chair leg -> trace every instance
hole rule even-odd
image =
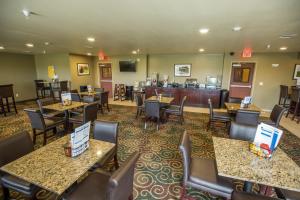
[[[99,105],[99,109],[101,110],[101,114],[105,113],[103,111],[103,106],[101,105]]]
[[[45,130],[43,133],[43,146],[45,146],[47,142],[47,132]]]
[[[210,122],[208,122],[206,131],[208,131],[210,129],[211,125],[211,120],[208,121]]]
[[[6,106],[9,113],[10,111],[10,107],[9,102],[7,97],[6,100]]]
[[[117,152],[114,156],[114,164],[116,169],[120,168],[119,167],[118,159],[117,156]]]
[[[136,115],[136,119],[139,115],[139,109],[137,109]]]
[[[157,132],[159,130],[160,120],[160,118],[157,118]]]
[[[16,114],[18,114],[18,111],[17,110],[15,101],[14,96],[12,97],[14,109]]]
[[[107,109],[109,113],[110,111],[110,109],[108,103],[107,104]]]
[[[9,190],[8,188],[2,186],[3,194],[3,200],[9,200],[10,199],[10,195]]]
[[[36,142],[36,129],[32,129],[33,133],[33,143],[35,146]]]

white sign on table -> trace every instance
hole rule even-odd
[[[71,101],[72,100],[71,95],[71,93],[63,93],[62,92],[61,97],[62,102]]]
[[[71,153],[72,157],[78,156],[79,155],[89,148],[89,137],[91,122],[89,122],[75,129],[75,132],[71,134]]]

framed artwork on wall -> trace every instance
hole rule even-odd
[[[293,77],[294,80],[300,79],[300,64],[296,64],[295,67]]]
[[[174,64],[174,73],[175,77],[190,77],[191,75],[191,68],[192,64]]]
[[[89,66],[87,63],[79,63],[78,62],[77,67],[78,76],[89,75],[90,75],[90,71]]]

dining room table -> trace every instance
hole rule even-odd
[[[46,105],[42,107],[46,109],[53,110],[63,112],[65,113],[65,119],[66,123],[65,126],[67,131],[69,131],[69,124],[70,110],[82,107],[88,103],[73,101],[72,101],[70,105],[63,105],[61,102],[47,105]]]
[[[101,94],[103,92],[89,91],[91,92],[86,91],[84,92],[79,92],[78,94],[81,96],[93,96]]]
[[[285,189],[293,191],[300,192],[300,168],[284,151],[277,147],[271,158],[262,158],[249,151],[249,142],[240,140],[217,137],[213,137],[213,143],[217,167],[217,171],[219,176],[240,180],[245,182],[243,190],[247,192],[251,192],[253,183],[261,184],[261,185]]]
[[[250,104],[246,107],[241,107],[241,104],[239,103],[231,103],[225,102],[225,106],[228,112],[231,113],[236,113],[238,109],[239,110],[245,110],[254,111],[261,112],[261,109],[257,106],[253,104]]]
[[[159,101],[160,104],[167,104],[167,105],[171,103],[174,99],[174,97],[166,97],[162,96],[160,97],[156,96],[152,96],[148,98],[145,100],[155,101]]]
[[[103,141],[92,139],[89,140],[89,148],[79,156],[75,157],[69,157],[65,155],[64,149],[63,145],[70,141],[70,135],[66,135],[20,158],[1,167],[0,170],[14,176],[26,181],[55,194],[58,198],[79,179],[83,177],[87,171],[115,148],[115,144]]]

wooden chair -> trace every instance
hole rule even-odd
[[[218,123],[222,123],[226,125],[227,128],[231,121],[231,118],[229,114],[224,112],[216,112],[213,110],[213,106],[211,100],[212,99],[208,99],[209,109],[209,121],[207,125],[207,130],[209,130],[213,124]]]
[[[106,107],[109,113],[110,111],[110,110],[108,102],[109,91],[104,91],[106,92],[102,92],[100,95],[100,98],[98,102],[99,104],[99,110],[100,108],[102,115],[103,113],[103,108]]]
[[[286,116],[287,118],[289,114],[293,114],[292,119],[293,121],[296,118],[298,118],[298,122],[296,123],[299,123],[300,115],[300,89],[296,88],[292,88],[292,91],[290,103]]]
[[[119,85],[117,84],[115,84],[113,98],[114,102],[116,100],[119,100]]]
[[[280,85],[280,94],[279,98],[278,105],[283,105],[281,106],[285,107],[289,106],[287,104],[287,100],[291,99],[290,98],[290,95],[288,93],[288,86],[284,85]]]
[[[125,85],[124,84],[120,84],[119,87],[120,87],[119,90],[119,98],[122,100],[120,101],[126,100],[126,94]]]
[[[14,95],[13,88],[13,84],[10,84],[6,85],[0,85],[0,99],[1,103],[0,103],[2,111],[4,114],[5,117],[6,115],[5,107],[7,108],[7,112],[10,112],[10,109],[11,103],[13,107],[16,114],[18,113],[16,106]],[[10,104],[9,99],[10,97],[12,101]],[[6,102],[4,103],[3,101],[5,98]]]

